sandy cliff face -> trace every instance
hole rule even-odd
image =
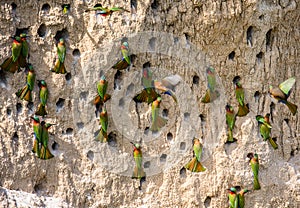
[[[11,36],[22,31],[29,34],[30,58],[38,79],[45,79],[49,87],[48,114],[44,119],[48,122],[57,124],[50,129],[50,146],[55,157],[46,161],[36,158],[31,152],[33,141],[33,131],[30,119],[39,103],[37,85],[33,93],[34,103],[30,104],[17,98],[15,92],[25,84],[25,73],[6,74],[1,78],[0,121],[0,199],[2,207],[215,207],[228,207],[226,188],[239,185],[252,190],[252,174],[246,155],[250,152],[258,153],[260,160],[260,178],[262,189],[246,194],[246,207],[300,207],[300,156],[299,112],[294,117],[283,104],[274,104],[267,92],[270,84],[276,85],[294,75],[297,80],[289,99],[299,105],[299,72],[300,24],[299,1],[290,0],[266,1],[193,1],[175,1],[103,1],[101,5],[110,7],[116,5],[130,10],[131,3],[136,6],[135,13],[114,13],[109,19],[85,10],[100,2],[92,1],[42,1],[5,1],[0,3],[0,62],[10,55]],[[142,67],[151,67],[157,80],[172,74],[179,74],[183,79],[174,90],[178,99],[177,105],[169,95],[164,95],[160,113],[168,119],[167,125],[157,135],[149,131],[151,110],[147,104],[135,105],[131,98],[142,89],[140,82]],[[240,76],[250,108],[249,115],[237,119],[234,136],[238,140],[236,144],[226,145],[225,106],[228,101],[237,109],[232,78]],[[104,73],[109,81],[108,91],[113,97],[107,104],[109,119],[109,144],[103,144],[93,140],[99,129],[98,115],[91,103],[96,93],[96,83]],[[192,137],[199,137],[204,146],[203,163],[208,169],[203,173],[192,173],[181,168],[192,158]],[[130,141],[142,143],[144,158],[144,166],[147,176],[139,191],[139,181],[131,179],[134,163]],[[207,89],[205,71],[208,65],[215,67],[218,77],[219,99],[210,105],[199,102]],[[272,136],[276,137],[279,148],[275,150],[260,137],[255,116],[272,112]],[[56,54],[56,42],[61,37],[66,39],[67,54],[65,65],[68,73],[64,75],[51,73]],[[121,57],[120,46],[123,40],[128,40],[131,53],[135,55],[131,70],[118,72],[110,67]],[[71,4],[68,14],[62,14],[62,4]]]

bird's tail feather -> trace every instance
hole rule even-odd
[[[296,114],[297,110],[297,105],[296,105],[292,103],[287,101],[285,104],[286,104],[289,109],[292,113],[294,116]]]
[[[107,132],[106,132],[101,128],[96,138],[96,141],[101,141],[99,142],[104,143],[108,142],[108,137]]]
[[[30,92],[29,88],[28,85],[25,86],[16,93],[16,94],[19,98],[23,100],[23,99],[29,102],[33,101],[32,100],[31,90]]]
[[[249,109],[247,104],[246,106],[245,103],[243,106],[239,104],[238,109],[237,116],[241,117],[245,116],[249,113]]]
[[[17,61],[13,62],[13,58],[11,57],[10,57],[8,58],[2,63],[1,68],[2,70],[12,72],[10,73],[14,73],[19,70],[19,67],[20,69],[18,58]]]
[[[133,172],[132,178],[135,179],[140,179],[144,177],[146,177],[146,175],[143,169],[144,168],[140,168],[136,166],[135,165]]]
[[[236,141],[238,141],[234,138],[233,137],[233,133],[231,129],[229,127],[228,130],[228,137],[226,143],[232,143]]]
[[[167,122],[168,121],[160,116],[158,116],[157,119],[154,120],[151,127],[151,131],[159,131]]]
[[[43,144],[41,148],[40,157],[38,158],[45,160],[49,159],[54,157],[54,156],[50,151],[48,148],[49,147],[44,147]]]
[[[197,159],[195,156],[191,161],[187,163],[184,167],[192,172],[204,172],[206,169]]]
[[[273,139],[274,138],[269,138],[269,141],[271,145],[274,149],[278,149],[278,145],[277,144]]]
[[[45,104],[44,106],[41,102],[38,106],[38,108],[35,114],[40,116],[44,116],[47,115],[46,109],[45,108]]]
[[[254,180],[253,189],[255,190],[259,190],[261,188],[260,185],[258,178],[258,176],[254,176]]]
[[[58,73],[61,74],[65,74],[66,72],[66,70],[63,62],[62,64],[61,61],[58,59],[56,62],[56,63],[53,69],[52,68],[52,72]]]

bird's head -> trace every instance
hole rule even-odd
[[[64,44],[64,39],[62,38],[60,38],[59,41],[60,44]]]
[[[254,157],[254,155],[251,151],[251,153],[248,153],[247,156],[250,160]]]
[[[236,193],[236,188],[234,187],[230,187],[232,188],[227,189],[228,191]]]
[[[208,67],[206,70],[207,74],[214,74],[215,73],[215,69],[212,67]]]
[[[233,110],[232,106],[229,104],[228,103],[225,107],[225,110],[228,112],[232,112]]]
[[[241,77],[239,76],[235,76],[233,80],[233,82],[236,86],[238,84],[241,79]]]
[[[101,80],[106,80],[106,76],[104,75],[102,75],[100,79]]]
[[[38,85],[39,87],[43,86],[46,87],[47,85],[45,81],[43,80],[38,80]]]
[[[37,122],[40,122],[40,120],[38,116],[34,115],[35,116],[31,116],[30,118]]]

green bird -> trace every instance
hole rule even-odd
[[[19,58],[19,63],[20,67],[26,67],[27,65],[27,59],[29,52],[29,48],[28,43],[26,39],[28,37],[27,34],[23,33],[21,34],[20,35],[21,42],[22,46],[21,51]]]
[[[236,188],[232,187],[230,189],[226,189],[229,191],[228,196],[230,207],[231,208],[238,208],[238,198]]]
[[[111,95],[110,95],[106,93],[108,85],[108,81],[106,79],[105,75],[102,75],[99,82],[97,84],[97,93],[98,93],[94,99],[93,103],[96,105],[97,109],[101,106],[108,100],[111,98]]]
[[[291,90],[294,85],[296,81],[295,77],[291,77],[283,82],[277,87],[270,86],[269,91],[270,95],[277,100],[282,103],[286,105],[292,113],[294,115],[296,114],[297,110],[297,105],[294,104],[286,100],[289,98],[291,91]]]
[[[103,7],[100,5],[101,6],[97,6],[93,8],[91,8],[85,11],[86,12],[91,11],[95,11],[102,16],[107,17],[105,16],[110,16],[115,12],[120,12],[124,11],[126,12],[130,12],[130,11],[125,9],[121,7],[117,7],[107,8]]]
[[[141,179],[146,177],[146,175],[144,171],[142,166],[143,162],[142,163],[143,159],[142,155],[141,146],[137,143],[135,144],[131,142],[133,145],[134,146],[133,155],[135,161],[135,165],[132,176],[132,179]]]
[[[245,198],[244,194],[249,192],[249,190],[247,189],[243,189],[241,190],[237,193],[238,201],[238,208],[244,208],[245,206]]]
[[[28,64],[28,71],[29,69],[26,80],[26,85],[15,94],[20,98],[20,99],[25,100],[29,102],[32,102],[32,97],[31,92],[32,92],[34,87],[35,77],[36,76],[32,65],[30,64]]]
[[[35,115],[43,116],[47,115],[46,109],[46,105],[48,97],[48,90],[46,82],[44,80],[40,80],[38,83],[38,85],[40,89],[40,94],[39,92],[40,100],[40,105],[39,103],[38,108],[36,112],[35,111]]]
[[[240,81],[241,78],[238,76],[236,76],[233,80],[233,82],[236,88],[235,91],[237,101],[238,99],[239,106],[238,104],[238,109],[237,116],[241,117],[246,116],[249,112],[248,104],[245,104],[244,99],[244,90],[242,86],[239,81]]]
[[[35,116],[31,117],[31,118],[33,121],[34,140],[34,142],[32,152],[36,154],[39,158],[40,156],[40,150],[42,142],[42,138],[41,140],[42,134],[42,128],[40,124],[40,120],[39,117]]]
[[[228,136],[226,144],[227,143],[232,143],[236,141],[238,141],[234,138],[233,137],[233,129],[235,125],[236,117],[236,115],[235,115],[233,107],[231,105],[227,104],[225,108],[226,112],[226,121],[228,132]]]
[[[66,72],[66,70],[64,64],[66,53],[66,48],[64,43],[65,43],[63,38],[60,38],[59,42],[57,46],[57,54],[58,58],[53,69],[51,71],[56,73],[65,74]]]
[[[68,14],[70,7],[70,5],[69,4],[66,4],[62,5],[63,10],[63,14]]]
[[[269,120],[270,115],[269,113],[264,116],[266,117],[260,116],[262,115],[258,115],[257,114],[256,119],[259,123],[260,127],[260,133],[264,140],[265,141],[267,141],[268,140],[273,148],[276,149],[278,148],[278,146],[276,142],[270,137],[272,127]]]
[[[5,71],[10,71],[8,72],[14,73],[20,69],[19,59],[22,49],[22,47],[21,38],[17,36],[13,37],[12,36],[13,41],[12,46],[12,53],[11,57],[7,58],[1,65],[1,69]]]
[[[117,62],[117,63],[112,66],[113,69],[121,70],[126,69],[131,65],[131,56],[129,54],[129,46],[128,42],[123,42],[121,46],[122,59]]]
[[[203,147],[198,138],[194,138],[193,141],[193,149],[194,155],[193,159],[184,166],[184,167],[192,172],[203,172],[207,169],[200,163]]]
[[[157,98],[152,104],[151,113],[152,111],[152,124],[150,130],[154,132],[156,132],[160,130],[167,122],[167,120],[161,117],[159,114],[160,105],[161,101],[161,97],[157,97]]]
[[[216,80],[215,69],[212,67],[208,67],[206,71],[207,77],[208,87],[204,96],[201,100],[202,103],[208,103],[212,102],[217,99],[220,95],[218,91],[215,89],[216,85]]]
[[[98,141],[103,142],[107,142],[108,140],[107,130],[108,128],[108,116],[105,106],[104,108],[103,106],[102,111],[100,114],[100,122],[101,126],[100,131],[97,136],[96,139]]]
[[[255,190],[259,190],[261,188],[260,185],[258,177],[259,167],[259,163],[258,156],[255,152],[254,154],[252,153],[248,153],[247,156],[249,159],[249,160],[252,170],[254,178],[253,189]]]
[[[48,129],[55,124],[46,123],[43,121],[41,122],[42,130],[41,137],[42,143],[40,153],[40,157],[38,158],[45,160],[49,159],[54,157],[54,156],[50,151],[48,147],[48,143],[49,137]]]

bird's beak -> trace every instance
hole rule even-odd
[[[135,144],[133,142],[129,142],[133,145]]]

